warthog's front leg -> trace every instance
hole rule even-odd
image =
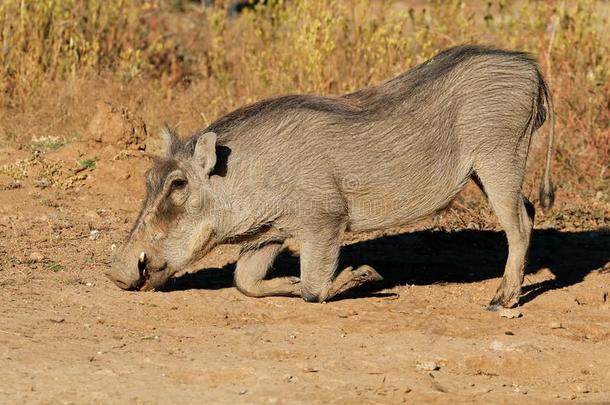
[[[336,277],[333,281],[329,290],[328,295],[325,300],[330,300],[334,297],[350,289],[352,289],[368,283],[383,280],[383,277],[371,267],[367,265],[363,265],[354,270],[351,266],[345,269],[340,273]]]
[[[350,266],[334,277],[337,267],[340,247],[341,233],[322,232],[315,235],[311,235],[301,243],[301,294],[303,299],[309,302],[325,302],[348,290],[370,282],[382,280],[381,276],[370,266],[362,266],[354,271]]]
[[[298,277],[280,277],[267,280],[264,279],[274,260],[282,248],[282,243],[271,243],[256,250],[252,250],[243,252],[238,260],[234,276],[235,284],[239,291],[248,296],[254,297],[277,296],[300,296],[300,281]]]
[[[238,260],[235,272],[235,284],[239,291],[248,296],[254,297],[277,296],[301,296],[308,301],[319,302],[327,301],[348,290],[370,282],[383,280],[381,276],[370,266],[361,266],[354,271],[351,266],[345,269],[332,279],[334,273],[336,269],[336,263],[333,268],[326,266],[313,267],[313,273],[308,270],[307,264],[303,265],[312,259],[306,252],[308,248],[302,249],[301,259],[302,276],[304,272],[308,288],[303,288],[303,284],[298,277],[279,277],[266,280],[265,277],[273,262],[282,248],[282,244],[272,243],[255,250],[244,251]]]

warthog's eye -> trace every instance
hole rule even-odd
[[[187,181],[183,179],[175,179],[171,182],[171,186],[172,190],[180,190],[185,188],[187,184]]]

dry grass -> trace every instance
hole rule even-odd
[[[608,208],[610,147],[610,3],[601,0],[557,1],[466,1],[294,0],[278,0],[232,19],[227,16],[225,3],[206,9],[188,1],[67,0],[6,0],[0,3],[0,40],[2,47],[0,70],[0,144],[27,144],[33,139],[74,139],[84,132],[98,101],[114,101],[140,113],[153,128],[165,121],[179,124],[184,131],[203,126],[214,118],[241,105],[276,94],[297,92],[331,94],[349,91],[384,80],[424,60],[443,48],[464,43],[483,43],[506,48],[528,50],[537,56],[552,86],[558,119],[558,140],[555,158],[555,176],[560,187],[559,198],[574,204],[585,203]],[[536,137],[531,177],[539,177],[542,137]],[[528,192],[532,191],[533,181],[528,180]]]

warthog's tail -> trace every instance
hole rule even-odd
[[[539,190],[539,196],[540,204],[544,211],[548,211],[552,207],[555,196],[554,187],[551,178],[551,172],[553,149],[555,129],[555,117],[552,99],[549,89],[541,73],[539,73],[539,87],[540,93],[538,111],[538,120],[541,126],[544,121],[544,106],[542,103],[546,104],[550,121],[550,126],[548,138],[545,166],[543,176]]]

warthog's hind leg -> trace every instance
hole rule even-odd
[[[518,304],[519,299],[521,295],[521,290],[530,242],[531,232],[533,227],[535,210],[531,202],[523,196],[520,196],[515,209],[498,215],[506,233],[509,245],[509,253],[503,278],[499,287],[488,308],[490,310],[496,310],[500,307],[512,307]]]
[[[522,180],[522,167],[511,167],[515,171],[511,173],[509,164],[507,165],[508,171],[504,173],[497,169],[502,168],[501,164],[488,170],[480,169],[477,174],[486,194],[507,237],[509,252],[503,277],[495,295],[488,306],[488,310],[496,310],[501,307],[512,307],[517,305],[520,297],[526,262],[534,219],[534,207],[523,195],[521,190]]]
[[[265,280],[265,276],[271,267],[276,257],[282,249],[282,243],[272,243],[255,250],[251,250],[243,252],[238,260],[234,276],[235,280],[235,284],[239,291],[248,296],[254,297],[277,296],[301,296],[300,279],[297,277],[281,277]]]

